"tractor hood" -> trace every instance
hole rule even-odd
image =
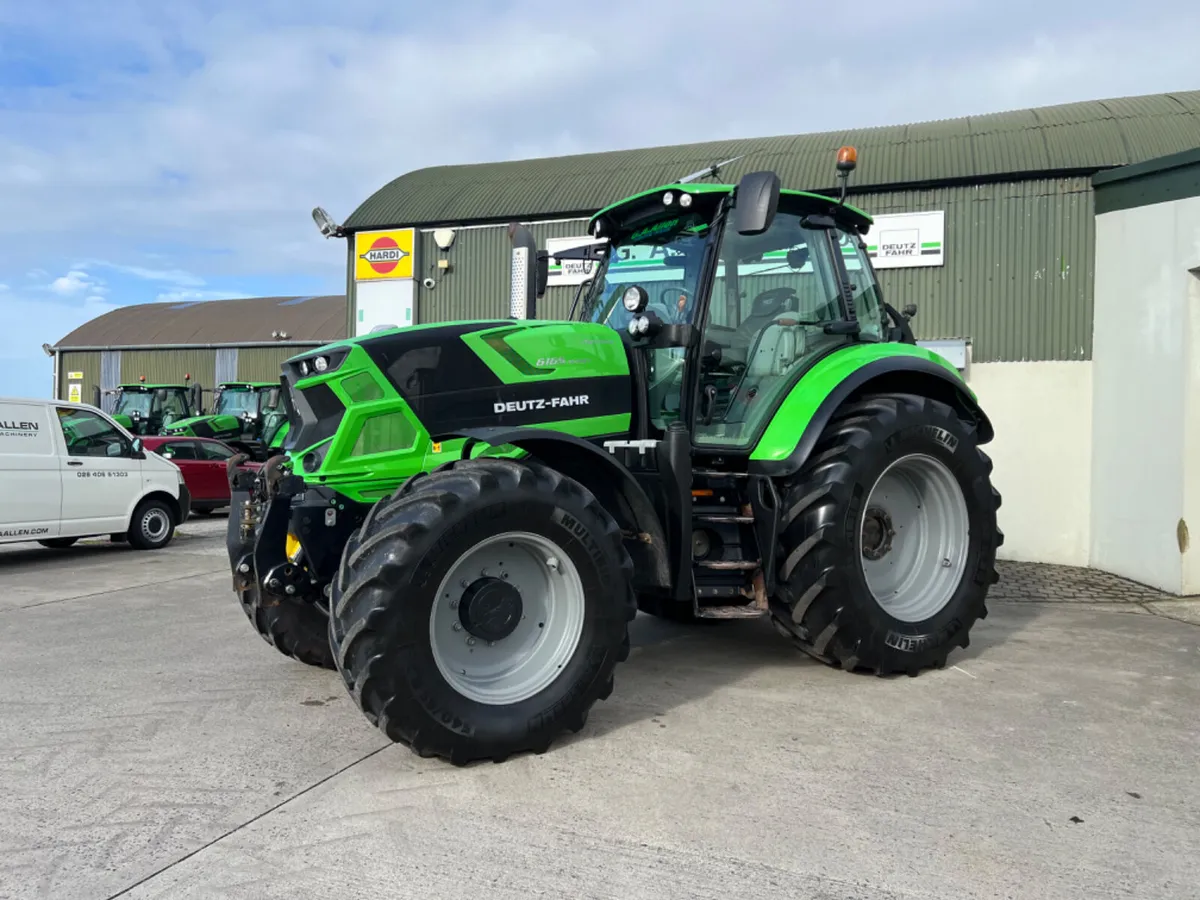
[[[350,457],[369,440],[372,420],[390,418],[380,413],[396,412],[392,422],[399,429],[401,417],[406,421],[404,440],[421,444],[471,428],[534,425],[582,435],[627,433],[632,403],[629,362],[620,334],[605,325],[578,322],[503,319],[433,324],[395,329],[328,345],[288,360],[283,367],[290,426],[284,448],[295,454],[334,440],[320,452]],[[317,471],[315,457],[304,471]]]
[[[163,433],[180,436],[217,437],[224,433],[236,432],[240,428],[238,417],[226,415],[205,415],[175,421],[163,429]]]

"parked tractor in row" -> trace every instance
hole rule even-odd
[[[221,440],[256,461],[262,462],[271,455],[280,452],[289,428],[286,413],[282,407],[280,383],[246,382],[223,382],[216,387],[212,410],[205,411],[202,386],[185,376],[185,384],[147,384],[144,379],[119,386],[110,392],[116,395],[112,414],[115,420],[133,434],[146,436],[207,437]],[[96,387],[93,404],[100,407],[102,392]]]
[[[231,473],[232,503],[227,542],[235,592],[255,630],[277,650],[308,664],[336,670],[367,719],[414,752],[459,764],[547,750],[559,734],[582,730],[592,705],[613,693],[615,669],[630,653],[629,626],[637,611],[678,620],[767,618],[799,649],[830,666],[884,675],[940,668],[983,616],[1001,535],[986,443],[994,437],[990,420],[953,364],[915,343],[908,319],[884,300],[863,240],[873,220],[841,199],[782,187],[776,173],[759,170],[730,185],[681,180],[619,201],[590,218],[594,244],[571,252],[599,261],[568,322],[534,319],[548,263],[524,227],[513,226],[513,317],[397,328],[331,344],[286,361],[281,378],[291,427],[283,449],[254,476]],[[855,164],[852,147],[837,158],[843,180]]]
[[[120,385],[111,392],[117,396],[111,413],[116,421],[135,435],[157,435],[176,421],[187,419],[197,414],[201,408],[202,389],[199,383],[177,384],[147,384],[144,379],[138,382]],[[95,405],[100,406],[98,398]]]
[[[207,414],[201,414],[175,421],[162,429],[161,434],[178,437],[187,436],[215,438],[246,454],[255,461],[264,461],[273,450],[281,447],[288,430],[287,417],[281,405],[280,383],[238,382],[225,382],[217,386],[212,410]]]

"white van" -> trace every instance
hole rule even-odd
[[[137,549],[159,549],[171,541],[176,527],[188,519],[191,499],[178,466],[154,453],[145,451],[139,440],[94,406],[62,401],[0,398],[0,544],[35,540],[47,547],[65,548],[84,537],[103,535],[124,538]]]

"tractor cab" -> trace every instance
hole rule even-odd
[[[608,239],[607,250],[577,311],[579,320],[605,323],[625,333],[630,352],[644,359],[647,387],[646,414],[653,438],[682,417],[697,447],[749,452],[802,372],[841,347],[889,339],[886,314],[862,236],[872,222],[864,212],[819,194],[780,190],[774,173],[755,173],[738,185],[671,185],[633,197],[599,212],[592,220],[592,235]]]
[[[279,439],[281,427],[286,423],[286,416],[280,396],[280,385],[276,383],[240,382],[225,382],[217,385],[212,409],[206,414],[174,422],[165,432],[177,436],[198,436],[218,439],[260,461],[266,459],[268,447]]]
[[[199,385],[146,384],[143,380],[136,383],[120,385],[115,389],[116,399],[112,413],[115,420],[133,434],[142,435],[156,435],[175,422],[186,419],[196,414],[198,407],[196,395],[199,391]]]

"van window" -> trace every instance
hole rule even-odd
[[[132,448],[129,440],[104,418],[89,410],[56,407],[59,424],[70,456],[110,457],[132,457]]]

